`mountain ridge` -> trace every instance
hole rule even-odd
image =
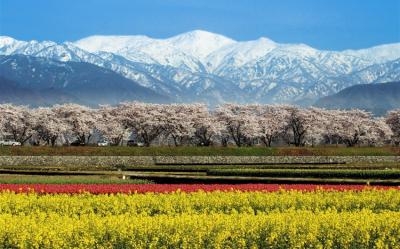
[[[400,43],[386,44],[367,49],[335,51],[319,50],[304,44],[281,44],[264,37],[251,41],[236,41],[222,35],[200,30],[195,30],[164,39],[156,39],[144,35],[124,36],[91,36],[72,42],[57,43],[50,41],[19,41],[9,37],[0,36],[0,55],[8,55],[21,54],[61,61],[85,62],[111,70],[159,94],[168,96],[182,102],[194,101],[215,104],[227,102],[250,103],[298,103],[304,100],[312,102],[320,98],[337,92],[351,85],[365,83],[374,83],[400,80],[400,68],[397,61],[400,57]]]

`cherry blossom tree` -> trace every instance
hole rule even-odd
[[[371,114],[367,112],[360,110],[356,110],[342,111],[335,121],[338,125],[337,134],[341,141],[347,145],[347,146],[352,147],[361,143],[364,138],[367,134],[372,118]]]
[[[307,109],[299,108],[292,106],[288,106],[284,108],[289,112],[287,123],[286,132],[287,139],[291,139],[287,142],[296,146],[305,146],[306,140],[307,132],[314,127],[314,132],[316,128],[315,126],[316,124],[316,111]]]
[[[166,120],[165,105],[153,104],[148,104],[136,102],[130,103],[124,103],[119,106],[118,109],[122,116],[122,121],[126,127],[136,134],[144,143],[147,147],[164,132],[166,128]]]
[[[124,125],[122,116],[119,113],[117,108],[109,106],[101,106],[97,113],[95,125],[96,128],[107,141],[112,145],[120,145],[123,139],[128,136],[126,126]]]
[[[196,130],[195,125],[196,118],[203,109],[203,105],[193,104],[174,104],[168,105],[164,109],[166,119],[164,132],[167,137],[171,137],[173,141],[175,146],[181,145],[186,138],[187,142],[192,137],[193,137]]]
[[[209,118],[209,113],[207,107],[203,104],[175,104],[171,105],[168,105],[164,108],[166,116],[165,115],[166,121],[165,128],[164,132],[165,136],[171,138],[176,146],[181,145],[184,141],[188,142],[192,141],[197,141],[199,145],[203,144],[209,144],[211,137],[208,136],[207,132],[211,132],[210,136],[214,136],[212,129],[214,127],[207,124]],[[199,143],[199,139],[204,141],[200,142]]]
[[[37,121],[29,108],[25,106],[16,106],[9,104],[0,104],[0,113],[2,129],[5,134],[9,135],[16,141],[24,144],[33,136],[35,132],[33,128]]]
[[[256,138],[259,133],[258,127],[257,116],[252,113],[251,114],[252,106],[229,104],[225,104],[218,107],[215,113],[215,115],[222,124],[224,125],[227,132],[233,140],[238,147],[245,145],[252,145],[254,138]]]
[[[399,109],[388,112],[386,118],[386,123],[388,124],[392,131],[392,140],[395,145],[399,146],[400,144],[400,109]]]
[[[219,138],[221,138],[224,127],[223,125],[217,117],[208,112],[207,108],[204,106],[200,106],[199,110],[194,117],[194,126],[195,130],[194,135],[194,139],[197,145],[204,146],[209,146],[213,144]]]
[[[313,146],[319,144],[323,143],[326,138],[329,137],[328,132],[330,124],[331,126],[330,120],[335,117],[333,112],[320,108],[312,107],[307,109],[308,121],[309,126],[306,132],[305,140],[306,144]]]
[[[274,106],[267,105],[265,106],[259,106],[259,115],[257,120],[258,122],[261,140],[266,146],[270,147],[272,142],[280,137],[284,133],[286,126],[287,128],[288,122],[287,124],[289,114],[285,107],[280,105]]]
[[[2,138],[5,134],[4,128],[4,124],[5,120],[3,116],[0,115],[0,138]]]
[[[367,125],[366,130],[365,134],[367,134],[361,138],[362,143],[363,143],[370,146],[380,146],[386,144],[390,139],[393,135],[393,133],[391,129],[387,123],[386,123],[384,118],[375,118],[368,121],[368,127]]]
[[[340,121],[341,120],[343,115],[343,111],[339,110],[327,110],[322,114],[323,116],[322,120],[324,129],[323,132],[323,143],[328,144],[334,144],[339,145],[337,144],[341,143],[341,139],[339,135],[339,132],[341,128]]]
[[[23,144],[36,138],[48,145],[54,146],[57,141],[75,139],[80,143],[87,144],[94,133],[99,133],[113,145],[121,144],[124,137],[128,137],[131,133],[147,146],[158,140],[160,144],[167,144],[171,142],[176,146],[191,142],[198,145],[207,146],[220,142],[224,147],[231,142],[235,143],[238,147],[254,145],[261,140],[266,146],[271,146],[272,142],[282,139],[295,146],[314,145],[322,143],[329,144],[345,144],[349,146],[361,145],[378,146],[390,143],[400,145],[400,110],[390,111],[385,118],[374,118],[370,113],[360,110],[328,110],[312,107],[306,108],[284,105],[247,105],[225,104],[212,111],[202,104],[172,104],[166,105],[133,102],[121,104],[117,106],[102,106],[96,109],[74,104],[68,104],[32,109],[25,106],[16,106],[9,104],[0,104],[0,134],[6,135]]]
[[[58,118],[63,119],[68,126],[70,133],[79,143],[83,144],[87,144],[94,133],[95,126],[97,118],[96,119],[97,112],[94,110],[88,107],[76,104],[65,104],[61,105],[57,105],[53,107],[53,110],[56,114]]]
[[[48,145],[55,146],[58,139],[68,132],[69,128],[70,128],[64,119],[59,117],[53,108],[46,108],[43,107],[32,110],[37,121],[34,129],[36,132],[38,137],[42,140]]]

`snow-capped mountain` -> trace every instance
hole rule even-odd
[[[193,31],[167,39],[153,39],[146,36],[93,36],[85,38],[75,42],[76,46],[91,52],[103,51],[117,54],[133,61],[150,64],[154,63],[181,68],[195,72],[204,71],[205,69],[201,60],[208,55],[209,51],[213,51],[223,46],[235,42],[227,38],[202,31]]]
[[[225,46],[235,43],[235,41],[226,37],[199,30],[189,32],[166,39],[153,39],[146,36],[92,36],[76,41],[75,45],[85,50],[92,52],[102,51],[114,53],[122,56],[133,61],[151,64],[157,62],[160,64],[184,68],[197,72],[204,68],[205,60],[209,54]]]
[[[251,41],[236,41],[222,35],[196,30],[165,39],[156,39],[141,35],[127,36],[90,36],[74,42],[67,42],[60,44],[50,41],[19,41],[9,37],[0,37],[0,55],[9,55],[20,54],[67,62],[87,62],[111,70],[135,82],[160,94],[169,96],[176,101],[202,101],[214,104],[230,101],[241,102],[258,102],[262,103],[281,102],[311,103],[318,98],[332,94],[355,84],[400,81],[400,43],[388,44],[359,50],[329,51],[318,50],[304,44],[281,44],[264,37]]]
[[[199,30],[193,31],[178,35],[168,39],[164,39],[164,43],[194,57],[198,59],[203,63],[204,63],[207,56],[211,53],[220,49],[221,48],[235,43],[235,41],[231,39],[224,36],[211,33]]]
[[[223,47],[222,48],[210,53],[206,58],[206,65],[215,71],[223,70],[224,68],[231,67],[239,67],[250,61],[256,60],[265,55],[274,49],[279,45],[274,42],[266,38],[261,38],[255,41],[239,42],[235,42]]]
[[[372,48],[356,50],[347,50],[342,53],[344,54],[353,55],[353,56],[361,58],[372,61],[377,63],[381,63],[385,62],[389,60],[394,60],[399,58],[400,51],[400,47],[398,43],[396,44],[389,44],[372,47]]]

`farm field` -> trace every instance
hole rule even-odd
[[[166,148],[162,147],[138,148],[116,147],[101,148],[95,147],[0,147],[0,155],[7,156],[82,156],[81,162],[93,156],[140,156],[207,156],[209,152],[215,156],[302,156],[377,156],[383,160],[375,162],[360,161],[348,162],[327,159],[321,162],[283,162],[279,163],[259,162],[223,162],[219,163],[188,161],[154,161],[153,165],[132,164],[96,165],[80,164],[36,164],[0,165],[0,248],[400,248],[400,162],[387,160],[384,156],[399,156],[398,148],[389,147],[377,148],[362,147],[358,148],[200,148],[190,147]]]
[[[70,166],[0,166],[0,183],[78,183],[151,183],[215,183],[219,184],[230,183],[256,183],[303,184],[307,183],[314,184],[359,184],[382,185],[400,185],[400,164],[396,162],[381,162],[379,163],[337,163],[326,164],[322,163],[308,164],[297,163],[285,164],[249,164],[221,165],[217,164],[201,165],[197,164],[145,165],[125,165],[96,167],[76,165]]]
[[[395,189],[382,189],[360,188],[356,190],[328,190],[317,189],[305,191],[295,190],[278,190],[265,192],[255,188],[251,191],[229,190],[219,186],[222,190],[185,192],[181,190],[167,193],[155,193],[151,191],[144,193],[118,194],[91,194],[87,193],[63,194],[49,194],[45,192],[16,193],[4,190],[0,195],[0,247],[5,248],[167,248],[399,248],[400,238],[400,191]]]
[[[65,182],[78,183],[95,183],[94,178],[98,178],[97,183],[106,183],[136,181],[148,181],[158,183],[278,183],[349,184],[400,185],[399,173],[400,163],[391,161],[369,162],[341,162],[339,158],[333,161],[316,163],[244,163],[227,163],[223,164],[213,163],[156,163],[152,165],[143,165],[139,163],[132,165],[119,164],[115,165],[84,165],[79,163],[63,165],[11,165],[3,164],[0,168],[0,183],[40,183],[40,181],[51,183],[61,183]],[[400,155],[400,149],[396,147],[306,147],[302,148],[286,147],[274,147],[270,148],[260,147],[226,148],[218,147],[99,147],[82,146],[81,147],[0,147],[0,156],[82,156],[82,161],[91,156],[187,156],[234,156],[238,158],[248,156],[328,156],[375,156],[380,157]]]
[[[356,163],[267,164],[174,164],[89,167],[80,165],[64,166],[16,166],[2,167],[0,177],[0,248],[399,248],[400,238],[400,199],[399,164],[395,162],[381,162],[377,163],[355,162]]]

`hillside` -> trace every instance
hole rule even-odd
[[[140,86],[135,82],[124,77],[112,71],[92,64],[80,62],[68,62],[56,61],[44,58],[21,55],[14,55],[12,56],[0,56],[0,75],[1,89],[0,102],[11,102],[19,104],[42,105],[47,105],[57,103],[73,102],[90,105],[105,104],[115,104],[125,101],[138,101],[161,102],[168,101],[169,98],[156,93],[150,89]]]
[[[373,113],[376,115],[384,115],[388,110],[393,109],[400,108],[400,82],[389,82],[391,83],[375,84],[362,84],[349,87],[333,95],[321,98],[315,104],[316,106],[331,109],[349,109],[353,108],[364,109]]]

